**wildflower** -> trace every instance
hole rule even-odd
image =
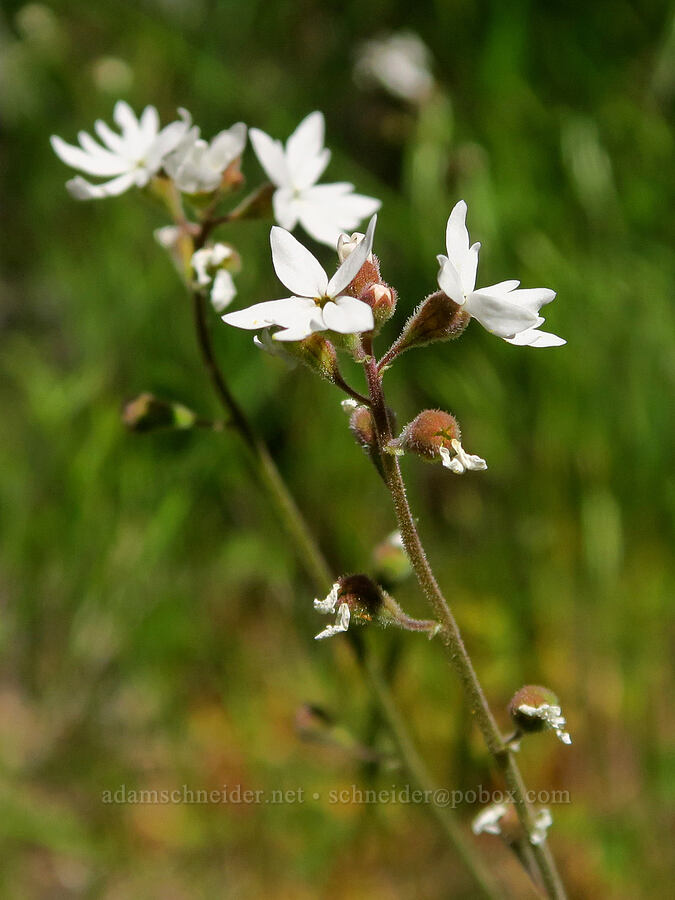
[[[322,601],[318,599],[314,599],[314,609],[322,613],[330,614],[335,613],[337,608],[336,620],[334,624],[327,627],[314,637],[317,641],[348,630],[351,616],[349,605],[345,602],[338,603],[338,599],[340,588],[340,583],[336,581],[333,585],[326,599]]]
[[[307,116],[288,139],[285,146],[262,131],[253,127],[250,131],[251,142],[261,165],[276,188],[273,198],[274,219],[285,229],[291,230],[299,223],[308,234],[318,241],[334,247],[341,232],[353,229],[365,218],[377,211],[381,204],[377,199],[353,193],[354,187],[351,183],[316,184],[330,161],[330,151],[324,147],[324,116],[318,111]]]
[[[223,321],[236,327],[253,330],[276,326],[282,329],[273,335],[275,340],[288,341],[301,341],[316,332],[328,330],[344,334],[352,334],[372,330],[374,323],[372,310],[367,304],[343,293],[357,274],[371,252],[376,221],[374,215],[369,224],[366,235],[356,248],[339,267],[330,281],[319,261],[287,231],[277,226],[272,227],[270,238],[273,262],[278,278],[294,294],[288,298],[264,302],[223,316]]]
[[[181,192],[191,194],[214,191],[221,183],[225,170],[241,157],[246,143],[246,124],[239,122],[230,128],[221,132],[212,139],[210,143],[200,137],[200,131],[197,126],[190,129],[173,152],[167,158],[164,164],[164,168]]]
[[[430,95],[435,81],[430,71],[430,52],[419,36],[412,32],[402,31],[383,38],[367,41],[360,47],[354,73],[358,81],[377,83],[394,96],[414,104],[422,103]]]
[[[64,163],[89,175],[112,178],[98,185],[91,183],[79,175],[67,182],[66,188],[77,199],[96,199],[120,195],[132,186],[143,187],[162,166],[167,155],[175,149],[184,137],[190,123],[182,112],[183,121],[176,121],[160,130],[159,116],[155,106],[146,106],[139,120],[125,101],[118,101],[114,108],[113,117],[122,134],[117,134],[103,120],[97,120],[94,126],[102,145],[85,132],[80,132],[78,136],[80,147],[70,145],[57,136],[51,136],[51,146]]]
[[[465,201],[459,201],[454,207],[448,220],[446,231],[446,245],[448,256],[438,255],[440,267],[438,282],[441,290],[487,330],[513,344],[541,347],[558,346],[567,343],[556,335],[538,330],[545,319],[539,315],[540,308],[554,299],[557,293],[546,288],[519,289],[520,282],[515,280],[504,281],[475,291],[476,276],[480,243],[469,244],[469,235],[465,223],[467,208]]]
[[[226,263],[237,265],[238,259],[234,249],[222,243],[217,243],[211,247],[204,247],[194,253],[191,262],[196,278],[197,284],[201,287],[205,287],[211,284],[210,297],[213,306],[217,312],[221,312],[229,305],[236,294],[236,289],[231,273],[223,267]]]
[[[546,730],[553,730],[560,741],[567,745],[572,743],[571,736],[565,731],[566,721],[557,697],[553,692],[546,688],[538,686],[528,685],[519,690],[512,699],[509,705],[510,714],[521,732],[534,732]]]
[[[460,441],[460,431],[458,421],[449,413],[437,409],[423,411],[403,429],[399,437],[389,443],[390,451],[396,453],[412,452],[428,460],[436,460],[440,456],[443,465],[455,474],[463,474],[466,470],[476,471],[488,469],[486,461],[480,457],[465,452]]]

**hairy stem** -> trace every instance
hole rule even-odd
[[[397,457],[386,451],[387,445],[392,438],[392,434],[380,377],[370,342],[364,340],[364,362],[370,393],[382,464],[404,544],[422,590],[433,609],[441,628],[439,635],[447,651],[450,662],[460,678],[474,716],[491,755],[502,772],[513,797],[520,821],[529,838],[534,828],[533,816],[521,774],[511,752],[507,748],[484,694],[453,614],[435,578],[419,536],[406,494],[405,486]],[[551,898],[563,900],[565,893],[552,856],[545,843],[533,847],[533,853],[541,880]]]
[[[329,566],[282,477],[266,446],[256,435],[244,412],[234,397],[216,360],[206,317],[205,301],[200,292],[192,291],[192,297],[195,326],[198,344],[205,367],[221,404],[229,415],[231,424],[241,436],[249,451],[255,471],[262,479],[266,491],[295,546],[299,557],[319,594],[323,594],[334,579]],[[423,790],[435,791],[436,787],[431,776],[418,752],[390,691],[370,654],[359,648],[352,632],[348,634],[357,658],[377,701],[383,716],[397,744],[403,765],[414,782]],[[501,894],[490,873],[471,844],[466,840],[452,811],[431,803],[432,810],[450,841],[486,897],[499,898]]]

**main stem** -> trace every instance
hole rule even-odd
[[[244,412],[233,395],[216,360],[207,322],[204,297],[194,290],[192,297],[195,328],[200,352],[206,369],[221,404],[230,417],[230,422],[243,439],[250,453],[255,470],[262,478],[266,491],[287,531],[294,542],[299,556],[314,584],[318,593],[322,594],[334,579],[329,566],[307,525],[266,446],[256,435]],[[409,733],[392,695],[372,655],[353,641],[357,659],[366,675],[384,718],[397,745],[400,757],[411,778],[425,791],[436,791],[436,786]],[[451,811],[432,803],[432,809],[444,831],[485,896],[494,900],[502,895],[492,875],[463,834]]]
[[[440,634],[451,663],[459,675],[472,710],[491,755],[503,773],[514,800],[518,816],[529,838],[534,827],[533,816],[522,777],[513,755],[507,748],[484,694],[454,616],[435,578],[419,536],[409,504],[397,456],[387,452],[387,444],[393,438],[382,387],[382,380],[369,342],[364,341],[366,356],[364,361],[381,458],[386,481],[391,494],[403,542],[421,587],[442,627]],[[565,893],[552,856],[545,843],[532,846],[539,876],[550,897],[556,900],[564,900]]]

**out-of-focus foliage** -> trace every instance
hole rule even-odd
[[[119,424],[121,402],[144,389],[214,415],[217,409],[195,350],[189,307],[168,260],[150,236],[162,214],[138,195],[79,205],[63,189],[68,172],[48,147],[51,132],[70,140],[124,97],[137,109],[153,102],[166,122],[185,105],[208,136],[240,119],[284,138],[312,108],[324,110],[333,158],[327,174],[383,199],[377,246],[385,277],[400,290],[399,313],[384,338],[434,285],[446,216],[457,198],[468,200],[471,237],[482,240],[481,283],[515,277],[559,290],[546,325],[569,340],[565,349],[538,351],[511,347],[472,325],[460,342],[406,354],[387,377],[389,396],[404,423],[425,406],[448,407],[462,423],[467,448],[489,460],[488,472],[458,479],[439,467],[403,460],[419,525],[497,711],[525,681],[550,685],[561,698],[574,743],[570,749],[542,736],[525,743],[520,757],[533,787],[570,789],[572,804],[555,806],[552,842],[574,896],[647,897],[668,890],[667,814],[674,790],[666,770],[670,701],[667,601],[672,595],[673,234],[672,219],[675,22],[667,4],[599,2],[579,7],[526,3],[292,2],[147,0],[143,3],[4,4],[0,26],[3,235],[0,322],[0,604],[0,848],[0,891],[5,897],[407,897],[474,896],[422,807],[329,803],[328,791],[355,783],[383,787],[404,783],[398,771],[373,771],[344,749],[301,743],[293,729],[294,710],[307,701],[324,706],[357,740],[391,750],[357,674],[334,647],[314,644],[313,593],[230,434],[128,435]],[[384,490],[350,437],[333,388],[251,349],[250,335],[214,323],[219,351],[237,394],[260,428],[336,570],[361,571],[394,522]],[[439,648],[416,635],[369,634],[375,652],[391,660],[392,685],[440,783],[459,790],[493,785],[482,749]],[[399,27],[417,30],[431,51],[439,90],[419,112],[353,82],[351,71],[358,42]],[[305,790],[305,802],[273,804],[104,804],[104,790],[192,788]],[[237,281],[241,305],[279,295],[269,260],[268,223],[251,222],[230,233],[245,262]],[[527,895],[523,879],[493,838],[480,839],[515,896]],[[426,612],[412,582],[396,594],[412,615]],[[244,166],[253,185],[261,173],[249,149]],[[477,808],[463,804],[457,812],[468,822]]]

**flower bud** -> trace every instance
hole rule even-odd
[[[565,744],[571,744],[571,737],[565,730],[566,720],[562,713],[557,696],[550,690],[542,686],[528,685],[519,690],[512,699],[509,705],[509,712],[518,729],[518,733],[539,732],[547,730],[553,730],[558,738]]]
[[[297,359],[321,377],[331,382],[342,381],[338,366],[337,355],[335,348],[332,343],[317,332],[300,341],[284,342],[284,350],[287,356]]]
[[[197,415],[191,410],[181,404],[161,400],[149,393],[143,393],[136,398],[126,404],[122,412],[122,421],[129,430],[137,432],[146,432],[162,429],[173,429],[184,430],[192,428],[197,422]]]
[[[382,326],[388,321],[395,312],[397,300],[397,295],[394,289],[383,283],[379,282],[372,282],[357,298],[366,303],[372,308],[375,325],[374,332],[377,333]]]
[[[456,419],[450,414],[440,410],[424,410],[411,422],[403,430],[399,438],[391,442],[395,448],[408,452],[412,452],[429,460],[433,460],[440,456],[441,447],[451,447],[451,441],[460,439],[460,430]]]
[[[386,587],[399,583],[409,576],[412,571],[410,560],[404,548],[400,532],[395,531],[373,549],[373,558],[374,572],[376,579]]]
[[[426,345],[432,342],[450,340],[459,336],[466,329],[471,317],[463,308],[440,291],[427,297],[410,316],[394,346],[397,355],[404,351],[413,347]]]
[[[340,577],[333,585],[325,600],[314,599],[314,607],[318,612],[336,615],[335,623],[326,627],[323,631],[315,636],[315,640],[321,640],[339,633],[347,631],[351,622],[364,624],[373,620],[382,606],[383,596],[378,586],[365,575],[351,575]]]

